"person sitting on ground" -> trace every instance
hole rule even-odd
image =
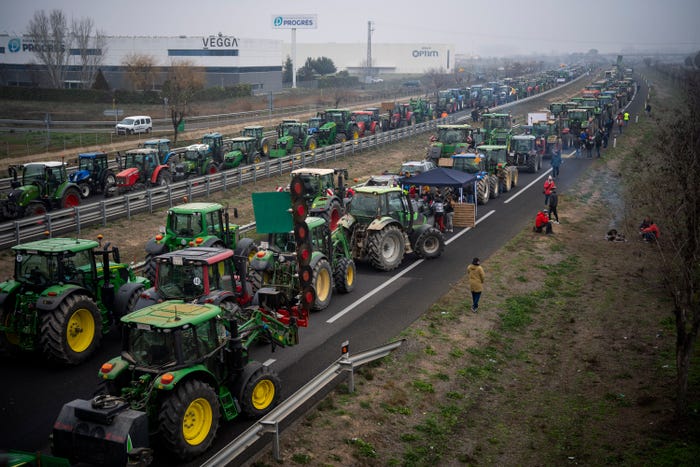
[[[650,226],[652,222],[649,216],[646,216],[640,224],[639,229],[640,231]]]
[[[552,234],[552,224],[549,219],[547,210],[542,210],[537,213],[535,221],[535,225],[534,230],[540,234],[544,229],[546,234]]]
[[[653,242],[657,240],[660,236],[660,232],[658,226],[651,219],[648,227],[641,229],[641,234],[643,239],[648,242]]]

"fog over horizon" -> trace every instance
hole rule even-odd
[[[318,29],[297,29],[297,43],[367,43],[368,21],[373,21],[372,43],[403,43],[454,44],[456,53],[486,57],[500,56],[585,53],[594,48],[601,53],[686,53],[700,50],[700,0],[617,0],[613,1],[591,0],[582,5],[554,0],[534,0],[526,3],[516,0],[471,1],[457,0],[437,0],[426,2],[414,0],[376,2],[371,8],[341,8],[341,2],[260,0],[146,1],[123,0],[117,4],[84,0],[59,1],[29,0],[13,3],[0,19],[0,34],[22,35],[36,10],[62,9],[69,18],[92,17],[96,28],[111,36],[207,36],[219,34],[252,39],[272,39],[290,43],[291,31],[272,29],[272,18],[276,15],[317,15]]]

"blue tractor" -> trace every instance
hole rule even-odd
[[[91,152],[89,153],[81,153],[78,157],[78,170],[69,175],[69,181],[76,184],[78,186],[82,198],[86,198],[95,192],[104,192],[107,185],[116,183],[116,177],[114,171],[109,168],[108,155],[103,152]]]

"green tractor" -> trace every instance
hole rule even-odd
[[[209,146],[205,144],[194,144],[186,147],[185,152],[172,153],[167,161],[171,168],[171,172],[173,175],[173,182],[181,181],[191,177],[195,177],[214,174],[219,171],[219,165],[215,160]]]
[[[342,231],[351,246],[352,257],[356,260],[367,260],[376,270],[389,271],[398,268],[407,252],[414,252],[421,258],[430,259],[440,257],[446,246],[442,233],[433,226],[434,220],[429,208],[409,198],[400,187],[386,187],[368,186],[357,188],[347,208],[347,212],[338,222],[338,230]]]
[[[430,103],[428,101],[421,98],[409,98],[409,104],[412,109],[412,114],[414,118],[415,123],[422,123],[428,121],[432,118],[432,111],[430,107]]]
[[[241,132],[241,136],[246,137],[254,138],[253,150],[261,159],[269,157],[271,143],[271,139],[265,136],[263,126],[256,125],[252,126],[246,126]]]
[[[122,318],[123,335],[121,355],[104,363],[98,372],[101,394],[91,400],[76,399],[64,405],[54,424],[52,435],[52,454],[70,459],[72,463],[118,466],[147,464],[128,463],[135,458],[152,458],[152,443],[180,461],[189,460],[201,455],[208,450],[217,434],[221,420],[230,421],[241,415],[252,418],[258,418],[268,413],[275,407],[281,396],[281,382],[276,373],[266,364],[251,360],[246,342],[250,335],[265,332],[275,338],[279,329],[282,333],[277,341],[280,345],[296,343],[297,320],[286,324],[258,309],[249,321],[239,325],[239,317],[224,308],[209,304],[197,304],[180,301],[166,301],[134,312]]]
[[[335,230],[338,222],[344,211],[344,200],[346,189],[344,182],[348,177],[347,169],[333,169],[305,167],[291,171],[291,177],[299,176],[305,184],[305,198],[311,215],[323,218],[328,222],[331,230]],[[335,176],[337,176],[337,185],[336,182]]]
[[[99,346],[102,335],[108,332],[111,324],[132,311],[140,293],[151,285],[145,278],[135,276],[133,272],[127,265],[120,263],[119,253],[116,247],[109,249],[109,242],[100,250],[98,241],[69,238],[53,238],[17,245],[12,248],[15,254],[15,270],[13,279],[0,284],[0,348],[6,352],[19,351],[38,351],[48,360],[68,365],[75,365],[85,361]],[[110,265],[110,254],[113,261]]]
[[[142,293],[135,307],[136,310],[167,300],[183,300],[189,303],[210,303],[235,312],[239,306],[246,306],[251,302],[255,291],[253,283],[248,280],[248,264],[250,259],[257,250],[251,238],[243,238],[237,246],[236,251],[210,247],[193,247],[162,254],[154,258],[156,272],[154,286]]]
[[[508,164],[512,166],[522,167],[533,173],[537,173],[542,167],[542,155],[538,150],[536,146],[536,137],[533,135],[517,135],[512,137],[507,160]]]
[[[489,175],[490,191],[491,197],[497,197],[499,193],[505,193],[510,191],[513,187],[517,186],[519,174],[517,166],[510,165],[508,159],[508,151],[506,145],[480,145],[478,151],[485,157],[485,166]]]
[[[451,159],[452,165],[452,169],[475,175],[476,179],[475,188],[467,187],[468,193],[474,192],[475,200],[478,204],[487,204],[490,198],[495,198],[499,196],[499,185],[495,177],[489,175],[486,159],[483,154],[469,153],[454,154]],[[480,145],[479,150],[484,147]]]
[[[473,127],[467,124],[455,124],[451,125],[437,125],[438,135],[431,137],[431,145],[428,151],[427,158],[431,160],[437,164],[437,160],[442,157],[449,157],[455,153],[466,152],[470,147],[474,147],[477,134]]]
[[[0,217],[4,220],[18,219],[28,215],[42,215],[51,210],[71,208],[81,205],[81,195],[79,186],[69,180],[64,162],[37,162],[29,163],[19,166],[10,166],[8,170],[11,178],[11,190],[5,199],[0,200]],[[18,176],[20,170],[22,177],[20,182]]]
[[[231,145],[223,157],[223,165],[219,167],[222,169],[227,169],[236,168],[242,165],[251,164],[256,164],[262,162],[263,158],[261,154],[255,148],[256,138],[242,136],[233,138],[226,141]]]
[[[347,109],[326,109],[326,110],[317,114],[324,123],[335,123],[336,127],[336,135],[335,142],[338,143],[350,140],[355,140],[359,139],[359,129],[357,123],[352,120],[351,110]]]
[[[480,117],[483,123],[483,130],[485,134],[483,139],[486,144],[497,145],[503,145],[510,146],[510,140],[512,136],[512,119],[510,114],[496,113],[487,113],[489,114],[484,114]]]
[[[312,151],[316,149],[318,145],[315,137],[310,134],[308,130],[308,124],[295,120],[284,120],[277,128],[277,134],[278,136],[276,144],[272,146],[269,154],[271,158],[277,158],[284,157],[289,154],[296,154],[305,151]]]
[[[238,235],[239,225],[230,224],[228,210],[218,203],[202,203],[187,203],[173,207],[168,210],[165,227],[161,227],[161,232],[147,242],[145,247],[146,255],[143,269],[144,275],[152,281],[155,279],[156,264],[154,258],[161,254],[189,247],[235,248],[239,240]],[[234,217],[237,217],[237,210],[234,209]]]

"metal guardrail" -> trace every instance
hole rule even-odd
[[[311,151],[276,159],[267,160],[259,163],[170,184],[164,187],[156,187],[62,210],[48,212],[42,216],[34,216],[0,224],[0,249],[4,249],[20,243],[44,237],[47,230],[53,235],[72,233],[80,234],[82,229],[88,226],[98,224],[106,226],[108,222],[124,217],[129,219],[137,213],[146,212],[152,213],[154,209],[166,206],[171,207],[186,196],[189,201],[199,197],[207,197],[217,191],[227,191],[258,180],[288,173],[295,169],[352,155],[371,148],[391,143],[429,131],[445,121],[455,121],[457,113],[445,119],[435,120],[378,134],[357,140],[351,140]]]
[[[279,423],[288,417],[343,372],[348,372],[348,392],[354,392],[354,369],[364,364],[387,356],[394,350],[401,346],[405,338],[352,356],[345,354],[322,372],[307,383],[268,414],[259,420],[239,436],[213,456],[203,463],[200,467],[214,467],[228,464],[234,460],[250,446],[259,440],[267,433],[273,433],[273,455],[276,460],[280,462],[279,437]]]

